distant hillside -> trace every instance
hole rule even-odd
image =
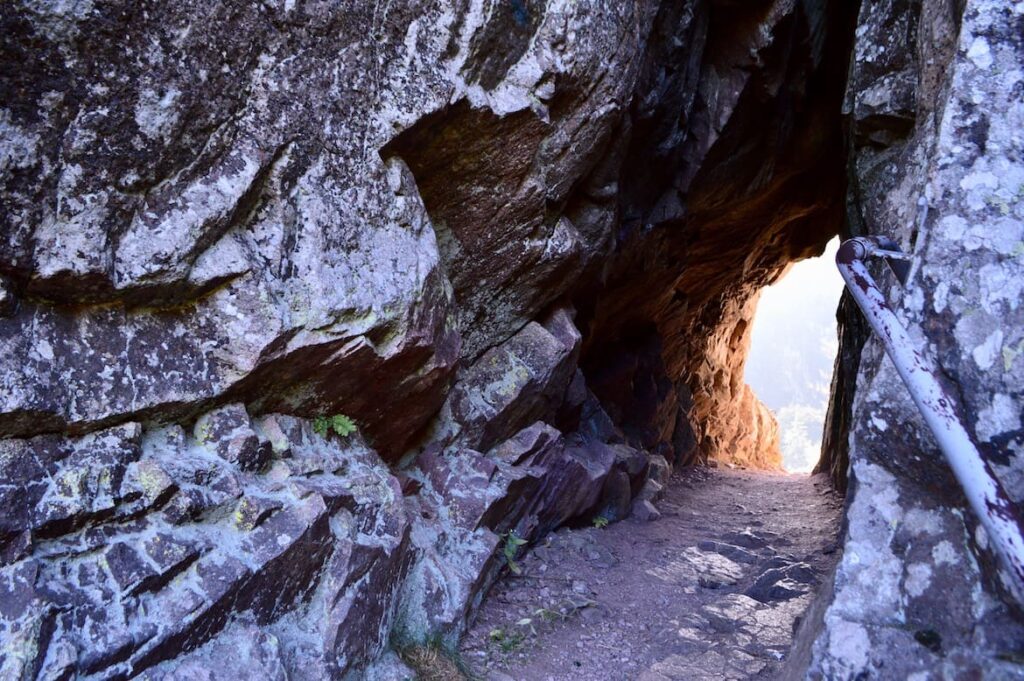
[[[751,345],[745,371],[745,379],[766,406],[774,411],[780,426],[784,466],[790,471],[809,471],[818,459],[821,437],[837,343],[835,314],[843,284],[833,262],[838,243],[838,239],[831,241],[822,257],[796,263],[781,281],[763,291],[754,322]]]

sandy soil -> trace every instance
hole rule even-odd
[[[462,661],[481,678],[493,680],[638,679],[645,681],[687,681],[774,678],[787,655],[796,623],[813,598],[815,590],[838,558],[837,542],[842,500],[830,490],[826,478],[724,469],[690,469],[672,478],[657,506],[663,516],[647,523],[634,518],[604,527],[559,531],[515,562],[521,574],[509,574],[492,591],[461,647]]]

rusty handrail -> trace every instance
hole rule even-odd
[[[864,314],[869,324],[882,341],[887,353],[932,432],[975,514],[987,532],[1002,568],[1009,573],[1008,588],[1019,604],[1024,605],[1024,525],[1017,510],[988,463],[982,456],[964,426],[957,409],[957,402],[945,391],[936,364],[924,349],[918,349],[890,307],[868,270],[865,261],[869,256],[886,258],[901,281],[905,283],[909,259],[892,240],[884,237],[856,237],[843,242],[836,256],[837,266],[852,296]]]

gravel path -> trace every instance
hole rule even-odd
[[[830,490],[824,477],[719,469],[690,469],[673,478],[657,506],[662,517],[647,523],[633,518],[610,526],[558,531],[515,563],[521,574],[507,576],[492,591],[461,647],[462,660],[482,678],[491,680],[638,679],[645,681],[716,681],[775,677],[789,649],[795,624],[812,599],[814,591],[838,558],[837,537],[843,501]]]

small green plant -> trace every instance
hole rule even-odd
[[[533,624],[532,618],[522,618],[516,622],[516,625],[520,627],[529,627],[530,632],[533,636],[537,636],[537,632]]]
[[[564,617],[561,613],[555,611],[547,608],[542,607],[534,611],[534,616],[539,618],[545,622],[551,622]]]
[[[346,437],[355,432],[357,427],[353,420],[344,414],[336,414],[332,416],[319,415],[313,419],[313,430],[322,437],[326,437],[331,429],[341,437]]]
[[[489,633],[489,639],[498,645],[504,653],[509,653],[514,651],[522,645],[526,637],[524,633],[517,631],[508,632],[499,628],[494,628]]]
[[[503,553],[510,570],[516,575],[521,574],[521,568],[516,564],[515,559],[520,547],[526,544],[527,540],[517,536],[514,530],[511,530],[503,535],[504,541]]]
[[[607,527],[609,523],[609,519],[601,515],[597,515],[599,516],[594,517],[592,523],[595,528],[600,529]]]

